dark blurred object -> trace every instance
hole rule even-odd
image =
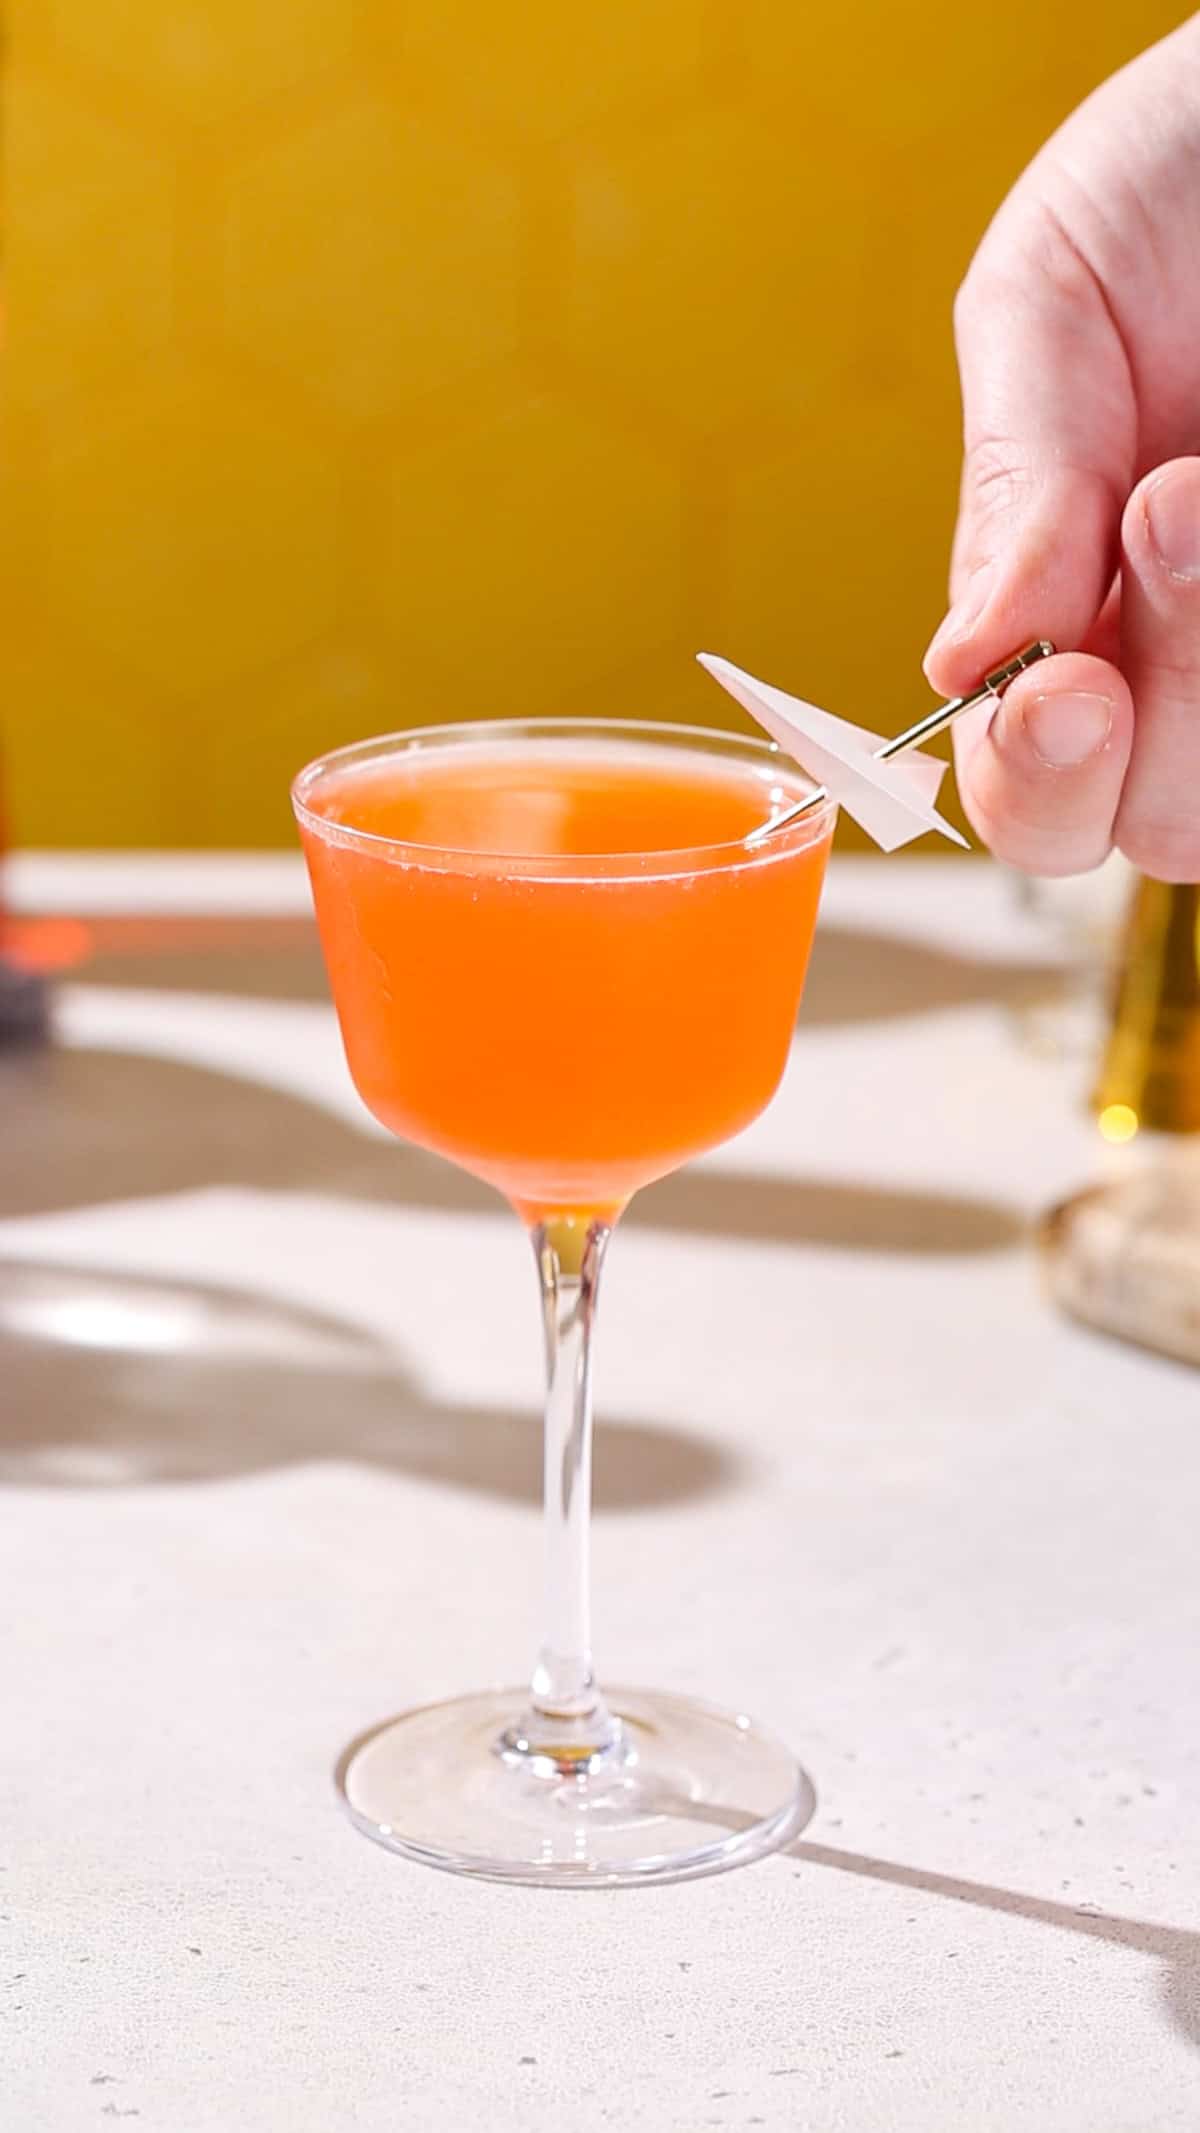
[[[39,974],[23,970],[0,955],[0,1047],[41,1042],[48,1038],[50,1027],[48,986]]]
[[[1200,885],[1171,885],[1143,879],[1136,888],[1117,971],[1110,1032],[1093,1100],[1105,1136],[1114,1140],[1129,1139],[1140,1127],[1178,1133],[1200,1132]]]
[[[1049,1291],[1058,1305],[1097,1329],[1200,1367],[1200,1162],[1195,1151],[1176,1151],[1166,1160],[1117,1183],[1085,1191],[1054,1210],[1043,1224],[1041,1238],[1044,1270]]]

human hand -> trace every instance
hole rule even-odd
[[[926,655],[929,678],[943,694],[964,693],[1022,642],[1045,635],[1069,649],[1016,681],[995,713],[967,713],[955,733],[960,789],[972,825],[1000,858],[1036,874],[1070,874],[1099,864],[1115,844],[1139,869],[1165,880],[1200,880],[1200,455],[1200,342],[1200,15],[1103,85],[1046,145],[1014,188],[983,239],[956,301],[955,326],[964,405],[964,469],[951,572],[952,608]]]

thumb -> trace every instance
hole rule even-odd
[[[932,685],[947,696],[973,687],[982,674],[1032,637],[1050,636],[1061,649],[1079,646],[1096,620],[1116,569],[1121,510],[1134,478],[1136,411],[1128,366],[1103,290],[1056,219],[1036,196],[1037,165],[987,235],[956,302],[955,325],[964,414],[964,462],[951,576],[953,605],[925,656]]]

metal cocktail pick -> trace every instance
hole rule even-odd
[[[963,712],[991,698],[998,701],[1012,681],[1029,668],[1055,652],[1055,645],[1042,638],[1031,643],[987,674],[980,686],[967,695],[949,700],[937,706],[922,719],[874,751],[875,760],[885,761],[918,747],[942,731]],[[757,843],[790,825],[827,801],[830,796],[826,786],[820,786],[794,806],[756,829],[746,839],[747,844]]]

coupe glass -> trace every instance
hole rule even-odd
[[[753,829],[812,789],[773,744],[714,731],[619,721],[538,720],[426,728],[342,749],[306,767],[292,789],[329,976],[351,1073],[366,1104],[390,1130],[455,1162],[501,1191],[530,1233],[544,1321],[548,1380],[544,1445],[544,1639],[528,1688],[472,1693],[395,1717],[361,1737],[342,1757],[338,1781],[355,1824],[389,1849],[450,1870],[509,1881],[570,1886],[675,1880],[751,1860],[787,1842],[802,1824],[809,1787],[788,1749],[744,1715],[664,1692],[599,1688],[590,1651],[588,1559],[591,1450],[591,1341],[604,1256],[616,1220],[636,1189],[742,1129],[772,1097],[788,1057],[836,810],[827,802],[767,840],[749,841]]]

